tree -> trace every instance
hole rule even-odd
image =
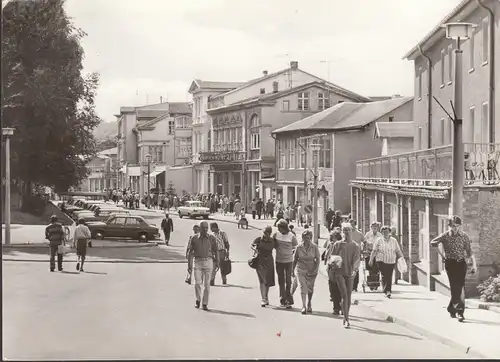
[[[54,187],[56,191],[65,191],[71,186],[76,186],[87,174],[86,164],[96,153],[96,142],[93,135],[93,129],[99,124],[100,120],[95,111],[95,97],[100,78],[95,72],[84,77],[82,61],[85,53],[79,42],[86,33],[73,26],[64,9],[64,0],[14,0],[5,7],[2,16],[3,35],[2,44],[2,75],[3,81],[2,98],[2,117],[5,127],[15,127],[15,134],[11,141],[12,153],[12,179],[24,195],[30,195],[36,186],[43,185]]]

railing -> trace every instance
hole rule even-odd
[[[366,179],[393,180],[425,180],[452,181],[452,145],[435,148],[400,154],[358,161],[356,163],[356,179]],[[478,143],[464,143],[464,167],[466,184],[483,183],[489,185],[500,184],[500,167],[499,163],[500,153],[500,144]]]
[[[243,146],[242,142],[232,142],[234,143],[224,144],[218,144],[214,145],[214,151],[217,152],[229,152],[227,151],[239,152],[243,151]]]

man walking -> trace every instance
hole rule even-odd
[[[188,266],[187,275],[185,282],[188,284],[191,284],[192,275],[193,267],[193,256],[189,253],[191,242],[193,236],[199,234],[200,230],[200,226],[195,224],[193,227],[193,234],[189,238],[187,247],[186,252],[186,257],[188,262]]]
[[[164,217],[161,223],[161,227],[163,231],[165,238],[165,243],[168,247],[169,244],[171,231],[172,233],[173,231],[173,222],[171,218],[170,219],[169,214],[170,213],[166,212]]]
[[[210,285],[213,286],[215,285],[215,278],[218,270],[220,269],[222,282],[223,286],[227,284],[227,277],[225,273],[226,272],[222,267],[223,263],[229,258],[229,249],[230,247],[227,235],[225,232],[220,230],[217,223],[214,222],[210,224],[210,228],[212,232],[215,237],[217,244],[217,248],[219,264],[217,268],[214,267],[211,278]]]
[[[208,306],[210,287],[210,280],[213,270],[219,263],[218,259],[217,244],[215,237],[208,234],[209,227],[207,221],[200,222],[200,233],[193,236],[190,242],[188,255],[194,258],[195,291],[196,297],[195,308],[199,308],[201,302],[203,310],[208,310]],[[202,284],[204,285],[203,296],[201,295]]]
[[[445,267],[448,276],[451,292],[451,298],[447,309],[453,319],[458,315],[460,322],[464,321],[465,299],[464,289],[467,270],[466,258],[471,259],[472,263],[471,273],[475,273],[476,269],[476,261],[472,251],[470,238],[461,229],[462,220],[457,216],[453,216],[448,222],[450,229],[437,237],[430,242],[432,247],[436,247],[441,243],[444,249]]]
[[[276,243],[276,270],[278,279],[280,294],[280,306],[290,309],[294,303],[291,292],[293,257],[294,250],[298,243],[295,236],[290,230],[287,221],[280,219],[277,224],[278,231],[274,236]]]
[[[54,273],[55,267],[55,257],[57,253],[57,262],[59,271],[63,271],[63,255],[60,249],[64,241],[65,235],[64,230],[62,226],[58,221],[57,216],[53,215],[50,218],[51,224],[46,227],[45,232],[45,238],[49,240],[50,250],[50,271]]]

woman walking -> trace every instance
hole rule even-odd
[[[348,222],[341,225],[344,236],[342,240],[335,242],[333,247],[332,256],[341,256],[341,261],[335,271],[335,275],[337,283],[342,299],[342,310],[344,318],[343,323],[345,328],[350,328],[349,318],[349,314],[351,303],[351,297],[353,285],[353,280],[360,263],[360,249],[357,243],[352,240],[351,235],[352,227]]]
[[[265,228],[262,236],[255,239],[252,245],[252,249],[257,253],[257,260],[258,262],[256,270],[260,285],[261,299],[261,306],[265,307],[269,305],[269,288],[275,286],[275,274],[274,261],[272,253],[276,245],[275,239],[272,236],[273,228],[269,226]]]
[[[73,246],[77,247],[76,248],[77,259],[76,270],[79,271],[84,272],[83,268],[86,256],[87,247],[88,243],[91,238],[91,233],[89,229],[85,224],[84,218],[78,221],[78,225],[75,229]]]
[[[312,313],[312,308],[311,303],[313,295],[315,281],[318,274],[320,259],[320,254],[318,246],[312,242],[312,232],[306,229],[302,234],[302,242],[297,247],[294,254],[294,258],[292,270],[296,271],[296,276],[300,288],[302,303],[302,314]]]
[[[398,258],[403,256],[402,252],[396,239],[391,236],[391,230],[389,226],[383,226],[381,230],[383,237],[376,240],[373,246],[373,250],[370,257],[369,265],[372,266],[376,260],[378,268],[382,275],[382,284],[383,290],[387,298],[391,298],[393,271]]]

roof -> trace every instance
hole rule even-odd
[[[191,106],[189,102],[169,102],[169,108],[168,112],[171,114],[187,114],[191,115],[192,114],[192,110]]]
[[[138,109],[137,111],[136,109],[136,117],[139,118],[155,118],[160,116],[168,112],[167,110],[142,110]]]
[[[209,81],[205,81],[197,79],[194,79],[194,80],[191,85],[188,93],[192,93],[195,89],[197,87],[201,89],[210,89],[223,90],[228,91],[239,87],[244,84],[246,83],[244,82],[231,82]]]
[[[443,38],[445,34],[445,30],[442,26],[449,22],[454,22],[462,20],[478,7],[476,0],[463,0],[449,13],[415,46],[408,52],[403,56],[403,59],[413,60],[418,53],[419,55],[419,47],[424,50],[428,49],[439,40]]]
[[[251,80],[239,87],[224,93],[218,95],[213,97],[214,100],[219,97],[223,97],[233,92],[241,90],[253,85],[282,74],[293,71],[298,71],[308,75],[314,78],[318,81],[329,85],[333,89],[335,89],[336,93],[341,94],[352,100],[366,101],[370,101],[370,98],[361,95],[353,92],[347,89],[333,83],[327,81],[310,73],[304,71],[298,68],[295,69],[291,68],[286,68],[286,69],[256,78]]]
[[[375,122],[375,131],[374,138],[414,138],[414,122]]]
[[[414,97],[402,97],[383,101],[362,103],[344,102],[308,117],[276,130],[272,133],[279,133],[303,130],[322,130],[335,131],[351,129],[359,129],[380,118],[390,112],[411,101]]]
[[[170,116],[170,114],[169,113],[165,113],[161,115],[160,116],[153,119],[140,124],[136,126],[137,129],[141,129],[149,127],[162,120]]]

